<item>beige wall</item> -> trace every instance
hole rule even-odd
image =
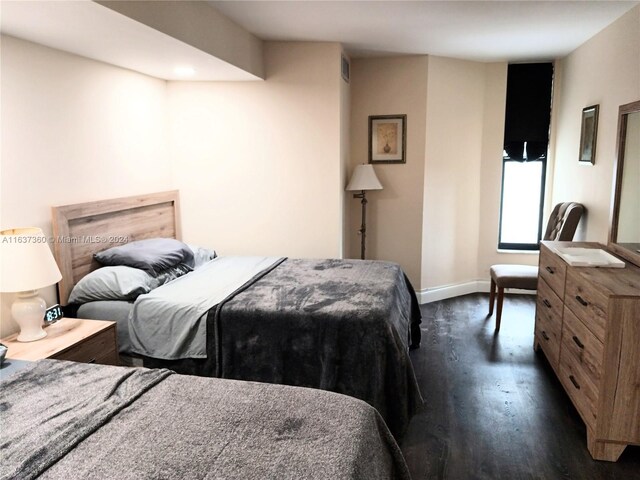
[[[374,165],[385,190],[369,192],[367,258],[396,261],[402,265],[415,287],[429,298],[430,292],[445,287],[462,285],[471,292],[478,288],[478,280],[488,279],[488,265],[499,262],[537,263],[536,256],[497,253],[497,241],[507,63],[487,64],[430,56],[353,60],[352,72],[351,168],[367,161],[368,135],[367,116],[372,115],[402,113],[408,114],[407,165]],[[345,233],[349,240],[348,256],[357,257],[360,250],[359,238],[360,203],[350,198],[350,228]]]
[[[342,254],[343,185],[341,108],[346,93],[341,86],[340,65],[341,45],[332,43],[265,43],[266,82],[170,82],[168,86],[171,154],[174,165],[174,186],[181,190],[183,233],[191,241],[212,247],[224,255],[243,254],[287,255],[293,257],[338,257]]]
[[[348,117],[349,87],[340,78],[340,46],[336,44],[268,44],[265,53],[267,81],[258,83],[168,83],[111,66],[8,37],[2,37],[2,227],[36,225],[50,233],[50,206],[174,188],[181,189],[184,237],[190,241],[211,246],[224,253],[265,254],[313,257],[341,257],[343,245],[344,188],[348,147]],[[12,297],[5,295],[2,303],[3,335],[15,328],[9,320],[8,310]],[[49,305],[55,301],[54,288],[42,290]]]
[[[340,77],[340,44],[298,44],[268,43],[265,49],[266,82],[239,83],[170,83],[9,37],[2,37],[2,104],[1,227],[34,225],[50,234],[50,206],[177,188],[181,190],[184,239],[213,247],[225,254],[265,254],[310,257],[341,257],[343,249],[344,193],[348,153],[349,87]],[[12,295],[2,295],[0,336],[16,330],[9,313]],[[55,288],[41,290],[48,304],[55,303]]]
[[[368,115],[407,114],[407,141],[406,164],[375,165],[375,169],[384,189],[367,193],[368,202],[367,219],[367,258],[397,262],[401,265],[417,290],[420,284],[424,163],[425,157],[427,78],[428,60],[426,56],[401,57],[353,60],[351,72],[351,173],[357,164],[368,163]],[[350,227],[346,234],[349,239],[348,257],[360,258],[360,237],[358,233],[361,217],[359,201],[348,195]]]
[[[171,170],[167,153],[165,114],[165,82],[125,70],[2,35],[1,76],[2,97],[1,114],[0,223],[1,228],[32,226],[41,227],[48,236],[51,232],[50,206],[163,190],[172,187]],[[5,335],[15,328],[9,314],[12,295],[2,294],[0,335]],[[42,289],[47,304],[55,304],[55,288]]]
[[[479,180],[482,148],[484,93],[484,64],[438,57],[429,57],[429,68],[427,104],[427,134],[423,230],[422,289],[474,280],[477,278],[480,186]]]
[[[573,52],[561,61],[562,87],[559,93],[555,156],[555,170],[553,182],[553,204],[563,201],[578,201],[586,206],[588,213],[586,220],[575,239],[607,242],[616,144],[618,106],[640,99],[640,5],[626,14]],[[582,108],[598,103],[600,107],[595,166],[579,164],[578,159]]]
[[[351,127],[351,84],[344,80],[341,80],[341,103],[340,110],[341,118],[340,122],[341,130],[340,157],[341,162],[340,169],[341,176],[339,187],[346,186],[348,182],[348,174],[350,173],[351,137],[350,131]],[[340,257],[343,257],[348,249],[350,222],[350,202],[351,196],[341,189],[341,196],[340,213],[342,220],[341,224],[342,232],[342,242],[341,246]],[[346,53],[342,53],[347,58]]]

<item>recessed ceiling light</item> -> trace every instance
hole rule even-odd
[[[189,66],[180,66],[174,68],[174,73],[179,76],[182,77],[188,77],[193,76],[196,72],[194,68]]]

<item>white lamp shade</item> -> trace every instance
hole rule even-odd
[[[21,228],[0,231],[0,292],[21,292],[34,290],[57,283],[62,277],[42,230],[38,228]]]
[[[349,191],[378,190],[384,189],[378,178],[372,165],[368,164],[366,165],[362,164],[357,166],[353,173],[349,183],[345,190]]]

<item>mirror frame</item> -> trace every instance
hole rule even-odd
[[[640,111],[640,100],[619,107],[618,124],[618,130],[616,154],[616,162],[614,167],[613,184],[613,196],[611,208],[609,237],[608,248],[614,253],[628,261],[640,267],[640,253],[635,252],[617,243],[618,224],[620,208],[620,201],[622,185],[622,178],[624,167],[624,159],[626,142],[627,126],[627,115]]]

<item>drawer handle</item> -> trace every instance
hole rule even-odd
[[[578,302],[585,307],[589,305],[590,304],[579,295],[576,295],[575,297]]]
[[[548,335],[547,335],[546,331],[543,330],[541,333],[544,339],[548,341],[549,339]]]
[[[552,306],[550,302],[546,299],[544,299],[543,302],[546,307],[551,308],[552,308]]]
[[[552,267],[548,266],[545,267],[545,268],[550,274],[554,274],[555,272],[555,271]]]
[[[572,338],[575,343],[580,349],[584,349],[584,344],[580,341],[578,337],[574,335]]]
[[[96,358],[91,358],[93,359],[90,359],[87,363],[91,364],[92,363],[96,363]]]
[[[572,374],[571,376],[570,374],[569,378],[572,383],[576,389],[580,390],[580,386]]]

